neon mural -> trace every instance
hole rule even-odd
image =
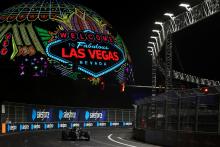
[[[57,72],[57,73],[75,80],[80,79],[86,79],[94,85],[102,84],[105,80],[104,76],[114,76],[118,83],[126,83],[133,80],[132,62],[127,49],[121,37],[114,31],[109,23],[93,11],[83,6],[77,4],[73,4],[66,1],[60,2],[53,0],[45,0],[34,2],[24,3],[7,9],[0,13],[0,41],[1,45],[0,54],[0,58],[6,58],[10,61],[15,62],[18,67],[18,72],[20,76],[46,77],[51,72]]]

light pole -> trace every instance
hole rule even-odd
[[[150,46],[147,46],[147,48],[152,49],[147,51],[152,53],[152,96],[155,96],[156,94],[156,68],[157,70],[156,62],[156,58],[154,54],[154,47]]]
[[[165,54],[166,70],[165,68],[166,73],[165,78],[166,91],[172,90],[173,84],[172,80],[173,76],[172,71],[172,33],[176,31],[175,19],[174,14],[170,13],[165,13],[164,15],[169,17],[171,19],[170,23],[173,30],[173,32],[172,32],[170,28],[166,33],[167,33],[166,36],[166,46]]]
[[[153,54],[150,54],[154,56],[154,52],[153,49],[154,51],[153,47],[149,46],[146,47],[151,50],[148,50],[148,52]]]
[[[156,55],[156,51],[155,48],[151,46],[147,46],[148,49],[151,49],[147,51],[151,53],[152,53],[152,54],[155,59]]]
[[[159,52],[157,48],[158,47],[156,47],[154,42],[149,42],[147,43],[153,45],[153,46],[157,55],[158,51]]]
[[[163,36],[162,36],[164,41],[165,37],[165,32],[164,27],[162,22],[160,22],[156,21],[155,23],[156,25],[160,25],[162,29],[162,32]]]
[[[157,45],[158,51],[159,53],[160,49],[160,48],[157,37],[153,36],[150,36],[151,39],[155,39]]]
[[[160,44],[161,45],[162,45],[162,41],[160,31],[158,30],[153,30],[151,31],[157,33],[159,38]]]

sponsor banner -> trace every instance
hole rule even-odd
[[[33,130],[41,130],[42,128],[41,124],[31,124],[30,129]]]
[[[84,112],[84,119],[82,120],[87,121],[106,121],[106,111],[104,110],[88,110]]]
[[[31,121],[38,122],[49,122],[54,120],[54,118],[53,109],[51,108],[47,109],[43,108],[44,109],[38,108],[33,108],[31,111]]]
[[[68,128],[68,124],[66,123],[57,123],[57,127],[58,129],[63,128]]]
[[[7,124],[7,132],[14,132],[18,131],[18,126],[15,124]]]
[[[58,120],[61,121],[77,121],[78,120],[79,110],[65,109],[59,109],[58,112]]]
[[[76,127],[80,127],[80,123],[71,123],[71,128]]]
[[[95,123],[91,122],[84,122],[83,127],[86,128],[87,127],[91,127],[96,126]]]
[[[107,122],[96,122],[96,126],[99,127],[107,127]]]
[[[126,127],[126,126],[129,127],[133,125],[133,123],[131,122],[123,122],[123,126]]]
[[[45,131],[47,129],[54,129],[55,128],[55,124],[53,123],[44,123],[44,127]]]
[[[109,122],[109,127],[116,127],[120,126],[120,122]]]
[[[19,124],[19,131],[29,131],[30,129],[30,124]]]

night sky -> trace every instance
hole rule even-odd
[[[94,0],[75,0],[74,2],[88,7],[95,11],[107,20],[122,37],[127,46],[133,61],[134,69],[135,85],[151,85],[151,57],[147,51],[147,43],[152,33],[152,29],[161,29],[154,25],[154,21],[161,21],[167,19],[162,15],[166,12],[171,12],[175,14],[178,14],[186,10],[177,6],[184,1],[174,0],[156,0],[148,1],[144,0],[128,1],[110,0],[112,1]],[[210,18],[202,21],[192,26],[173,35],[174,47],[175,50],[174,55],[174,68],[179,71],[206,78],[216,80],[220,80],[218,69],[218,60],[220,56],[218,53],[219,45],[219,35],[220,31],[218,19],[219,19],[219,13]],[[0,8],[2,10],[21,2],[21,0],[8,0],[1,4]],[[58,97],[62,94],[64,98],[70,96],[71,92],[55,92],[54,97]],[[40,82],[37,87],[29,89],[28,94],[20,94],[25,97],[38,89],[42,92],[42,88],[39,88]],[[186,0],[183,2],[187,2],[193,6],[201,2],[201,0]],[[142,92],[150,96],[150,90],[145,90],[141,89],[139,95],[143,95]],[[56,84],[58,84],[60,80],[71,84],[72,82],[66,79],[56,79]],[[22,81],[26,88],[30,81]],[[48,90],[52,92],[62,90],[57,88]],[[111,101],[100,100],[102,101],[99,103],[111,103]],[[71,91],[71,87],[64,89],[67,91]],[[41,84],[48,84],[48,88],[50,84],[46,81]],[[34,97],[41,95],[36,93]],[[51,97],[49,92],[47,97]],[[117,106],[125,100],[123,99]],[[11,84],[7,84],[9,88]],[[128,95],[124,94],[124,98]],[[122,95],[117,93],[116,95]],[[19,84],[17,84],[18,88]]]

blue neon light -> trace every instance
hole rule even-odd
[[[36,119],[37,115],[37,112],[34,108],[32,111],[32,120],[34,121]]]
[[[19,126],[19,130],[22,131],[23,127],[23,125],[21,123]]]
[[[34,128],[34,125],[32,123],[31,125],[31,130],[35,129]]]
[[[47,127],[47,124],[44,124],[44,128],[46,131]]]
[[[59,119],[61,120],[63,117],[63,111],[61,110],[59,110]]]
[[[89,111],[86,111],[85,114],[85,120],[88,120],[90,116],[90,115]]]
[[[10,125],[8,123],[7,128],[7,132],[10,132]]]

